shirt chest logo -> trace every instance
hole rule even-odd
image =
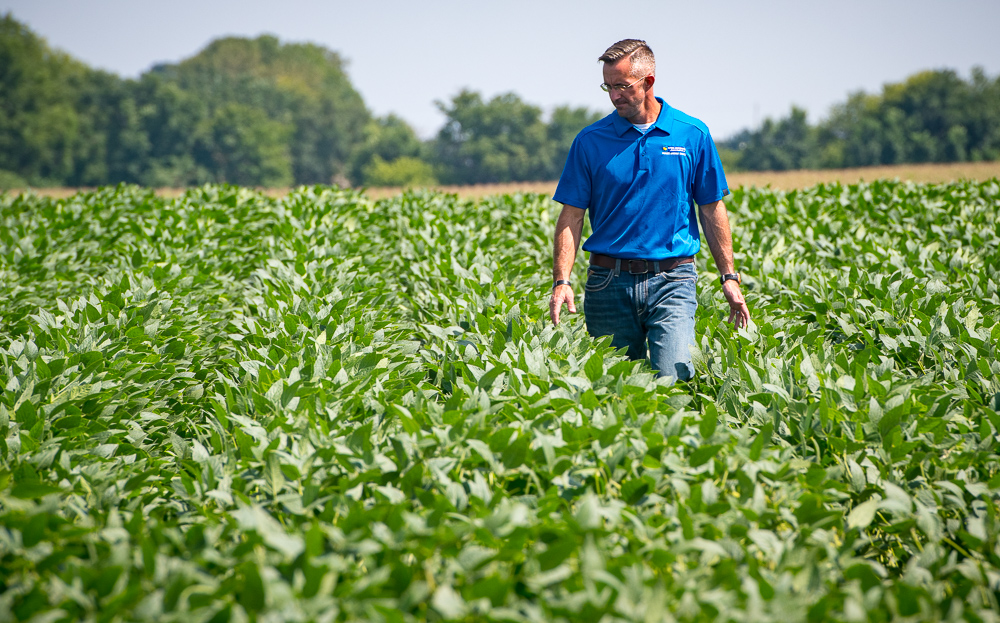
[[[663,146],[662,148],[661,155],[670,156],[683,156],[687,155],[686,148],[682,146]]]

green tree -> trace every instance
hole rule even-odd
[[[353,88],[344,70],[344,63],[336,53],[314,44],[282,44],[273,36],[262,36],[255,39],[229,38],[216,40],[197,55],[178,64],[161,66],[155,70],[166,80],[176,83],[180,88],[201,98],[212,112],[233,102],[263,111],[268,118],[291,128],[286,140],[294,182],[301,184],[347,182],[350,157],[356,145],[362,142],[370,116],[360,96]]]
[[[423,180],[433,179],[433,175],[427,176],[416,182],[386,183],[383,177],[387,165],[399,159],[406,158],[408,162],[401,168],[413,171],[418,169],[413,161],[422,161],[427,149],[410,126],[400,117],[392,114],[369,121],[365,129],[364,139],[355,149],[351,157],[350,178],[353,183],[371,186],[389,186],[413,184],[428,184]],[[429,164],[425,163],[427,170],[432,170]]]
[[[953,70],[921,72],[907,79],[904,83],[887,85],[882,96],[881,116],[884,121],[891,111],[899,110],[906,123],[911,141],[908,162],[936,162],[964,160],[967,154],[966,133],[961,130],[968,114],[969,87]]]
[[[0,191],[15,189],[25,188],[29,186],[28,181],[15,173],[5,170],[0,170]]]
[[[494,183],[551,179],[554,168],[555,150],[553,143],[548,140],[548,131],[541,118],[541,109],[523,102],[513,93],[502,94],[485,103],[478,93],[464,90],[452,99],[450,106],[438,101],[438,107],[447,116],[447,122],[438,134],[434,147],[434,156],[440,171],[439,178],[446,183],[463,184]]]
[[[859,92],[850,95],[845,103],[834,106],[828,120],[820,127],[821,165],[828,167],[868,166],[881,163],[883,156],[883,150],[881,134],[882,127],[877,115],[879,103],[878,97]]]
[[[15,173],[35,185],[54,185],[63,183],[73,175],[81,146],[80,135],[82,121],[77,109],[77,92],[74,87],[85,80],[90,71],[85,65],[49,48],[46,42],[8,14],[0,18],[0,169]]]
[[[212,160],[195,160],[196,153],[212,142],[205,133],[209,131],[211,114],[209,104],[196,93],[182,88],[175,82],[167,79],[157,68],[129,84],[141,129],[149,145],[135,181],[145,185],[157,187],[181,187],[205,183],[217,178],[211,170]],[[113,171],[127,168],[128,155],[115,149],[111,157]]]
[[[789,116],[776,122],[770,119],[766,119],[760,130],[749,136],[743,156],[739,162],[742,167],[753,170],[787,170],[807,168],[815,166],[815,132],[808,124],[805,110],[793,106]]]
[[[602,118],[604,114],[581,107],[575,108],[567,106],[560,106],[553,111],[547,127],[547,134],[549,142],[553,144],[552,169],[548,172],[547,179],[557,179],[561,173],[567,159],[573,140],[581,130]]]
[[[980,66],[972,69],[970,96],[968,101],[969,111],[965,125],[969,147],[969,159],[976,161],[981,160],[1000,160],[1000,74],[991,81]]]
[[[438,184],[431,165],[421,159],[404,156],[388,162],[376,154],[362,173],[366,186],[379,187],[399,187],[432,186]]]
[[[952,70],[919,72],[901,83],[887,84],[880,95],[870,95],[862,92],[851,94],[845,103],[834,106],[826,120],[814,127],[805,124],[804,112],[794,109],[789,117],[775,122],[768,120],[757,131],[744,133],[721,143],[724,147],[738,150],[740,167],[755,170],[810,167],[854,167],[911,162],[947,162],[1000,158],[1000,78],[990,79],[978,68],[973,70],[970,82],[963,80]]]
[[[8,15],[0,19],[0,167],[34,184],[92,185],[121,182],[181,186],[217,180],[256,185],[347,182],[352,154],[363,139],[370,115],[344,72],[344,63],[337,54],[313,44],[282,44],[273,37],[219,39],[183,63],[158,66],[137,80],[124,81],[113,75],[92,70],[62,53],[51,51],[43,40]]]
[[[134,81],[124,81],[115,76],[101,72],[94,72],[87,81],[79,86],[77,109],[82,121],[80,135],[82,157],[67,184],[73,186],[95,186],[104,184],[131,183],[142,183],[144,171],[148,168],[151,155],[151,146],[148,134],[143,122],[144,111],[135,97]]]
[[[202,142],[198,147],[197,151],[200,162],[213,173],[214,181],[242,185],[253,185],[275,187],[285,187],[292,183],[292,172],[288,149],[288,138],[291,133],[291,126],[271,119],[260,109],[232,102],[218,108],[200,133]]]

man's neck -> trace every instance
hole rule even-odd
[[[656,121],[661,110],[661,104],[651,94],[645,103],[640,113],[632,118],[627,120],[636,125],[651,123]]]

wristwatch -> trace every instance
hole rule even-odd
[[[555,280],[553,285],[553,289],[558,286],[561,285],[565,285],[570,286],[571,282],[568,280],[559,279],[561,280]]]
[[[741,277],[740,273],[728,273],[722,275],[720,279],[720,283],[723,284],[727,281],[732,280],[736,281],[738,285],[741,284]]]

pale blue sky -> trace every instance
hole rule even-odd
[[[706,122],[718,140],[770,117],[785,116],[793,104],[805,108],[813,122],[826,116],[831,106],[858,89],[877,93],[886,82],[899,82],[918,70],[948,68],[967,78],[972,66],[981,65],[991,77],[1000,74],[1000,1],[842,0],[835,2],[780,1],[632,2],[615,9],[614,3],[585,0],[482,2],[385,0],[381,2],[216,0],[153,2],[145,0],[0,0],[0,14],[10,12],[54,46],[94,66],[132,78],[160,62],[176,62],[193,55],[218,36],[272,34],[287,42],[310,41],[333,49],[347,59],[350,78],[374,114],[397,113],[426,138],[436,133],[444,119],[433,104],[469,87],[489,97],[510,91],[547,111],[562,103],[611,112],[606,95],[597,88],[602,76],[597,58],[610,43],[629,37],[646,39],[658,61],[656,93],[672,105]]]

